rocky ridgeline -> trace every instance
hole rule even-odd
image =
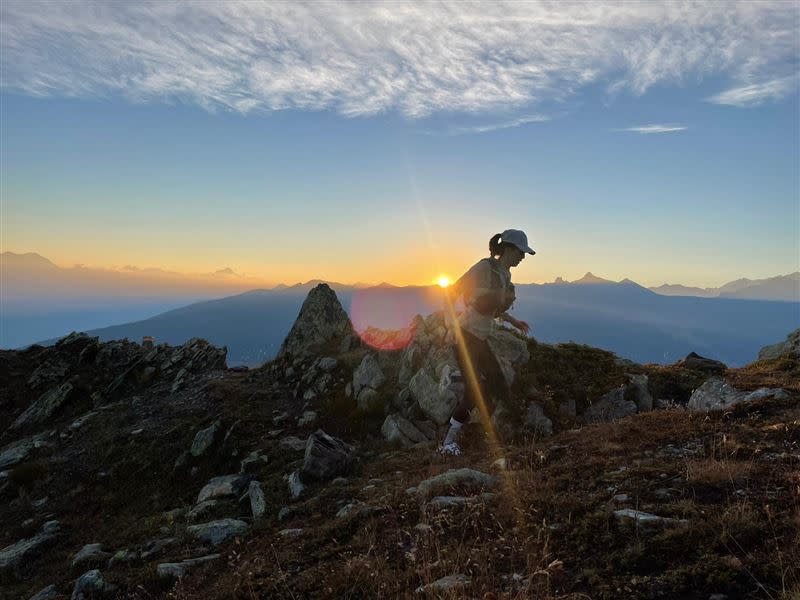
[[[333,291],[323,283],[310,292],[275,361],[248,374],[224,373],[226,352],[196,338],[177,348],[164,345],[147,348],[126,340],[103,343],[84,334],[72,333],[50,347],[0,352],[0,381],[10,393],[0,401],[4,421],[0,465],[0,518],[19,521],[20,536],[0,550],[0,580],[19,586],[45,572],[51,577],[67,571],[73,598],[108,598],[125,591],[114,573],[147,564],[165,581],[223,561],[223,545],[256,529],[277,525],[276,543],[308,534],[302,518],[324,490],[351,485],[348,479],[375,455],[362,438],[346,442],[321,428],[335,423],[330,413],[336,405],[369,424],[366,437],[381,438],[395,447],[434,449],[462,392],[453,342],[453,325],[441,312],[417,318],[402,331],[368,330],[359,337]],[[634,414],[676,406],[668,390],[692,384],[683,401],[689,410],[708,411],[771,397],[788,397],[781,389],[738,390],[726,377],[726,365],[692,353],[668,372],[612,358],[608,364],[618,373],[613,385],[594,387],[582,397],[560,396],[531,383],[531,373],[543,348],[557,355],[560,346],[544,346],[501,328],[489,340],[515,397],[500,400],[493,417],[495,428],[505,441],[523,436],[546,437],[563,428],[617,420]],[[132,484],[131,503],[146,495],[158,512],[141,514],[143,523],[162,523],[157,531],[141,529],[138,542],[112,547],[81,534],[71,510],[87,493],[88,481],[98,482],[97,495]],[[490,502],[496,492],[498,477],[463,467],[419,480],[404,492],[432,513]],[[384,512],[386,498],[369,501],[387,482],[371,477],[356,494],[339,499],[334,518],[353,521]],[[624,507],[614,517],[646,529],[680,525],[684,522]],[[421,587],[418,593],[445,593],[469,585],[469,577],[460,572]],[[228,406],[212,385],[217,380],[247,389],[247,401]],[[59,598],[66,589],[62,575],[58,584],[44,587],[34,598]],[[768,357],[798,353],[796,331],[781,348],[769,350]],[[60,570],[46,571],[41,556],[62,556]],[[493,467],[506,470],[505,458]],[[419,523],[418,534],[431,526]]]

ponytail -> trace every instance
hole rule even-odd
[[[501,246],[500,240],[502,236],[498,233],[493,236],[489,241],[490,256],[494,257],[495,256],[502,255],[503,250]]]

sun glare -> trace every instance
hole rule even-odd
[[[449,278],[445,276],[440,276],[442,277],[439,277],[437,282],[440,287],[445,288],[449,286],[450,284],[450,280]]]

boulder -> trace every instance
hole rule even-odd
[[[439,509],[458,508],[465,506],[488,502],[495,496],[491,493],[484,493],[477,496],[437,496],[428,501],[428,506]]]
[[[304,485],[299,471],[295,471],[290,474],[283,477],[287,482],[292,499],[296,499],[300,497],[305,490],[305,485]]]
[[[4,469],[15,465],[26,460],[36,449],[46,446],[46,433],[22,439],[12,443],[4,447],[0,451],[0,469]]]
[[[626,392],[626,397],[635,403],[638,412],[644,412],[653,410],[654,401],[649,392],[648,385],[648,377],[644,374],[627,374],[630,383]]]
[[[92,566],[99,566],[105,564],[111,556],[110,553],[103,551],[102,544],[98,543],[92,543],[84,546],[73,558],[71,565],[74,568]]]
[[[29,600],[55,600],[62,597],[59,593],[57,587],[53,584],[51,584],[41,590],[32,596]]]
[[[338,362],[336,358],[330,357],[322,357],[317,361],[316,367],[323,372],[328,373],[334,370],[338,366]]]
[[[204,486],[198,495],[196,502],[198,504],[207,500],[230,497],[237,497],[241,495],[251,480],[251,476],[244,474],[233,474],[222,476],[214,477]]]
[[[353,374],[353,389],[357,398],[364,388],[369,388],[376,391],[385,382],[386,378],[374,354],[368,352],[364,357],[359,365],[355,370]]]
[[[201,524],[189,526],[186,530],[189,535],[197,539],[201,542],[217,546],[235,537],[240,536],[246,532],[248,525],[243,521],[236,519],[226,518]]]
[[[219,560],[221,556],[220,554],[213,554],[195,558],[187,559],[177,563],[163,563],[158,565],[156,569],[157,575],[163,579],[177,579],[185,576],[188,570],[196,566]]]
[[[303,477],[318,480],[327,480],[347,472],[354,461],[354,448],[341,440],[329,435],[320,429],[309,436],[306,446],[302,471]]]
[[[417,443],[429,440],[415,425],[400,415],[396,414],[392,414],[387,416],[381,428],[381,432],[386,440],[391,443],[397,443],[404,447],[410,447]]]
[[[380,403],[380,397],[377,391],[368,387],[364,387],[358,395],[357,398],[357,403],[358,409],[362,412],[370,412],[377,411],[381,408]]]
[[[76,389],[71,382],[66,382],[61,385],[52,388],[46,392],[29,406],[14,422],[10,428],[13,430],[42,423],[48,419],[66,403],[71,397]]]
[[[692,352],[676,364],[681,367],[688,369],[702,371],[711,374],[718,374],[723,373],[727,370],[727,366],[723,363],[719,361],[703,357],[694,352]]]
[[[433,496],[445,495],[452,489],[468,491],[480,491],[484,489],[493,487],[499,481],[495,477],[473,469],[462,468],[460,469],[452,469],[431,478],[422,481],[416,487],[416,494],[424,499]]]
[[[553,431],[553,425],[551,420],[546,416],[542,407],[537,403],[533,402],[528,405],[525,422],[525,426],[540,436],[545,437],[552,435]]]
[[[108,583],[104,580],[100,571],[96,569],[87,572],[80,576],[76,582],[71,596],[71,600],[95,600],[99,598],[109,598],[113,596],[117,587]]]
[[[44,548],[54,542],[59,532],[59,521],[47,521],[42,527],[38,533],[33,537],[21,540],[0,550],[0,572],[9,571],[19,572],[22,566],[34,557],[42,552]]]
[[[427,370],[423,368],[418,371],[411,380],[408,388],[413,398],[425,414],[436,423],[442,425],[448,422],[459,400],[450,385],[454,371],[447,369],[445,376],[441,382],[443,385],[438,384],[429,374]]]
[[[621,387],[609,392],[593,403],[584,411],[583,418],[587,423],[606,422],[614,421],[636,413],[637,411],[637,406],[633,401],[625,399],[625,388]]]
[[[277,358],[298,357],[304,357],[311,356],[328,344],[338,340],[340,344],[342,339],[352,332],[352,325],[348,316],[342,307],[334,291],[326,283],[320,283],[310,291],[303,303],[298,316],[279,350]]]
[[[261,450],[255,450],[250,452],[246,458],[241,461],[240,469],[240,473],[249,474],[257,472],[268,463],[268,455],[263,454]]]
[[[689,400],[687,408],[694,411],[707,411],[724,409],[741,402],[757,400],[771,396],[778,398],[784,398],[788,396],[786,392],[779,388],[760,388],[752,392],[742,391],[732,386],[725,379],[712,377],[695,390]]]
[[[248,490],[248,494],[250,501],[251,509],[254,521],[259,522],[263,519],[266,513],[266,500],[261,485],[258,481],[251,481]]]
[[[470,585],[471,579],[469,576],[462,574],[454,574],[439,579],[429,584],[419,587],[414,591],[418,594],[429,594],[433,596],[438,597],[443,594],[449,596],[459,589]]]
[[[197,432],[194,438],[190,451],[191,455],[195,457],[199,457],[208,452],[218,439],[220,435],[222,427],[222,423],[218,420],[210,426]]]
[[[629,522],[633,523],[644,531],[654,531],[669,526],[683,525],[688,523],[688,520],[668,518],[632,509],[621,509],[614,511],[614,515],[617,520],[621,522]]]
[[[800,328],[788,334],[785,341],[763,347],[758,354],[758,360],[765,360],[777,358],[781,356],[792,356],[800,358]]]
[[[521,337],[517,334],[505,328],[496,328],[493,332],[487,339],[488,344],[497,358],[509,386],[513,384],[516,368],[528,362],[530,356],[527,345],[527,340]]]
[[[298,420],[297,426],[302,427],[314,424],[317,421],[318,417],[317,413],[314,411],[304,411],[302,415]]]

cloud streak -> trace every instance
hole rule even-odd
[[[739,107],[747,107],[758,106],[766,102],[780,99],[792,91],[796,91],[798,86],[798,79],[795,75],[729,89],[706,99],[710,102],[717,104]]]
[[[491,3],[259,3],[244,1],[176,3],[65,2],[59,3],[7,0],[1,4],[2,87],[37,96],[91,97],[121,95],[138,102],[189,101],[211,110],[270,111],[287,109],[332,110],[349,117],[393,111],[414,119],[440,112],[479,113],[514,110],[564,100],[590,84],[602,84],[612,93],[643,94],[655,84],[680,84],[712,75],[729,79],[734,87],[710,100],[740,107],[791,93],[791,85],[764,86],[763,81],[781,81],[797,68],[796,9],[792,2],[724,3]]]
[[[619,131],[635,132],[642,134],[655,134],[677,132],[687,130],[686,126],[674,124],[652,124],[650,125],[636,126],[623,129]]]

